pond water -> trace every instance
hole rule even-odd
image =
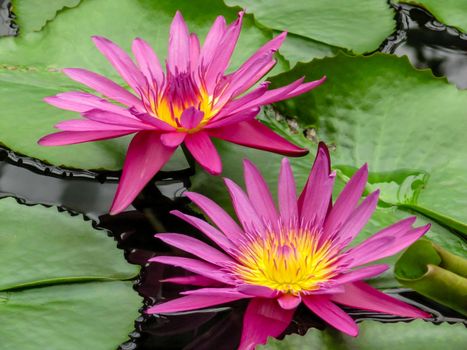
[[[49,166],[39,161],[16,154],[5,148],[0,148],[0,196],[13,196],[32,204],[56,205],[70,211],[83,213],[99,226],[110,230],[130,263],[142,265],[141,275],[135,282],[135,288],[145,299],[145,305],[151,305],[162,298],[176,297],[183,287],[168,284],[162,286],[157,280],[183,271],[157,264],[146,265],[147,258],[169,251],[168,247],[152,237],[157,232],[189,232],[201,239],[204,238],[190,226],[169,214],[170,210],[177,209],[194,214],[187,205],[188,201],[182,194],[190,184],[189,176],[195,170],[188,166],[162,174],[146,187],[130,208],[115,217],[107,215],[118,181],[118,174],[70,170]],[[173,349],[234,349],[239,341],[243,311],[246,305],[243,300],[223,307],[200,311],[188,312],[168,317],[142,316],[135,322],[135,330],[120,348],[126,350]],[[461,89],[467,87],[467,36],[439,23],[427,11],[407,5],[396,5],[398,29],[381,47],[380,51],[400,55],[407,55],[414,65],[421,68],[430,67],[438,77],[444,75]],[[386,291],[433,314],[435,322],[467,322],[453,311],[408,290],[400,289]],[[299,309],[293,322],[286,331],[304,334],[309,327],[324,328],[324,324],[303,307]],[[13,22],[7,1],[0,0],[0,35],[15,35],[17,28]],[[383,322],[406,321],[396,317],[348,309],[349,313],[357,320],[371,319]]]

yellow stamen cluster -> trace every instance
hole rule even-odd
[[[238,277],[246,283],[270,288],[285,293],[297,295],[303,291],[311,291],[319,289],[319,284],[327,281],[337,274],[335,264],[337,257],[330,241],[320,245],[315,231],[297,229],[299,230],[285,230],[281,232],[270,232],[247,243],[242,247],[238,265],[235,272]]]

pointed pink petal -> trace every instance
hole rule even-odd
[[[249,199],[259,216],[274,225],[278,222],[279,216],[275,206],[274,201],[267,185],[262,175],[253,163],[245,158],[244,163],[244,179],[246,186]]]
[[[243,66],[247,66],[252,64],[259,58],[271,52],[276,52],[282,45],[287,35],[287,32],[282,32],[271,40],[269,41],[265,44],[252,55],[243,65]]]
[[[301,297],[296,295],[288,294],[284,294],[277,299],[278,302],[281,307],[286,310],[294,310],[301,302]]]
[[[257,345],[266,343],[268,337],[276,337],[283,333],[292,320],[293,315],[295,310],[285,310],[280,307],[275,299],[253,298],[250,302],[245,313],[243,323],[243,327],[240,346],[239,346],[238,350],[253,350]]]
[[[241,299],[244,297],[224,296],[214,297],[210,296],[194,295],[188,295],[163,303],[159,304],[149,308],[145,313],[152,314],[159,314],[179,312],[186,311],[195,310],[231,302],[237,300]]]
[[[228,252],[235,247],[230,240],[219,231],[209,224],[203,220],[193,216],[185,214],[177,210],[175,210],[170,213],[187,222],[202,232],[215,243],[225,251]]]
[[[176,131],[176,129],[172,126],[165,122],[147,113],[142,113],[137,110],[133,108],[130,108],[131,113],[138,119],[144,122],[145,123],[150,124],[154,126],[158,129],[162,131]]]
[[[219,44],[225,33],[226,28],[226,24],[224,16],[218,16],[215,21],[213,25],[210,29],[206,37],[200,54],[200,58],[202,66],[208,66],[212,60],[216,58],[215,53],[216,49],[218,48]]]
[[[171,132],[162,134],[161,137],[161,141],[165,146],[170,147],[176,147],[180,145],[184,140],[187,134],[183,132],[179,132],[177,131],[175,132]]]
[[[179,267],[183,268],[188,271],[228,284],[232,284],[232,281],[228,275],[220,270],[219,267],[212,264],[195,259],[181,257],[169,256],[158,256],[147,260],[150,262],[156,262]]]
[[[200,111],[196,108],[195,107],[191,107],[185,110],[184,110],[180,118],[181,123],[184,128],[188,129],[192,129],[198,126],[201,121],[202,121],[204,114],[204,113]]]
[[[135,132],[133,129],[132,131],[128,130],[124,131],[121,130],[117,131],[67,131],[59,132],[47,135],[41,138],[38,142],[39,145],[44,146],[49,146],[68,145],[81,143],[85,142],[96,141],[114,138],[130,134]]]
[[[160,239],[166,243],[192,254],[208,262],[218,265],[222,265],[229,262],[233,263],[234,261],[228,256],[218,250],[207,244],[201,241],[186,235],[173,233],[161,233],[154,236],[159,239]]]
[[[248,110],[244,110],[238,113],[236,113],[217,119],[211,121],[204,127],[205,129],[222,128],[229,126],[229,127],[234,128],[237,126],[232,124],[237,124],[241,122],[253,120],[258,114],[260,110],[259,106]]]
[[[337,294],[332,296],[331,299],[335,302],[348,306],[361,309],[385,313],[404,317],[423,318],[429,318],[431,315],[403,302],[381,292],[363,282],[356,282],[344,285],[345,291],[343,294]]]
[[[218,286],[223,284],[218,281],[214,280],[204,276],[198,275],[194,275],[190,276],[173,277],[162,280],[160,280],[160,282],[177,284],[184,285],[190,285],[204,287]]]
[[[82,113],[85,118],[102,123],[110,124],[115,125],[143,130],[153,130],[156,128],[152,125],[144,123],[139,120],[127,117],[116,113],[98,109],[92,109]]]
[[[200,54],[200,44],[199,39],[196,34],[192,33],[190,35],[190,64],[191,72],[195,74],[197,74],[198,63]]]
[[[159,60],[155,52],[147,42],[140,38],[135,38],[132,45],[132,50],[141,71],[149,83],[155,82],[157,86],[156,87],[160,88],[164,80],[164,73]]]
[[[242,285],[237,286],[237,290],[238,290],[243,293],[246,294],[257,297],[268,298],[275,298],[278,296],[279,292],[270,288],[262,286],[245,284],[240,284]]]
[[[205,79],[208,92],[212,92],[212,90],[218,77],[222,76],[230,63],[230,60],[240,34],[244,12],[240,12],[236,20],[226,28],[221,40],[219,41],[211,59],[205,70]]]
[[[405,226],[395,226],[398,224],[390,226],[395,230],[388,230],[386,229],[381,232],[376,234],[370,238],[348,251],[348,255],[353,260],[350,267],[361,265],[393,255],[404,249],[413,243],[425,234],[429,229],[431,225],[429,224],[416,228],[402,228]],[[382,243],[377,247],[373,247],[380,242]]]
[[[377,260],[381,253],[383,251],[389,246],[393,244],[395,240],[394,237],[381,237],[380,239],[369,241],[367,240],[352,248],[347,251],[345,256],[339,262],[344,265],[348,268],[356,267],[364,264],[367,262]]]
[[[67,68],[62,70],[67,76],[73,80],[83,84],[111,99],[130,107],[135,106],[144,110],[144,107],[139,99],[134,95],[114,82],[96,73],[82,69],[76,68]]]
[[[172,74],[177,74],[183,72],[188,72],[190,68],[190,36],[188,28],[180,12],[177,11],[170,27],[168,54],[167,64]]]
[[[298,212],[296,190],[295,182],[290,164],[288,158],[283,158],[281,163],[281,167],[279,176],[278,187],[278,199],[280,210],[280,214],[281,218],[285,224],[291,223],[298,218]]]
[[[82,113],[94,109],[98,109],[107,111],[122,115],[131,118],[136,118],[126,108],[117,105],[97,96],[87,93],[75,91],[70,91],[68,92],[60,93],[55,96],[45,97],[44,101],[56,107],[63,109]]]
[[[353,212],[350,217],[345,223],[340,230],[339,236],[338,238],[342,245],[346,245],[354,239],[367,223],[371,217],[376,208],[378,202],[379,194],[379,190],[376,190],[365,198],[365,199]]]
[[[116,214],[127,208],[145,186],[170,158],[175,150],[175,148],[169,148],[163,145],[160,140],[160,135],[153,132],[145,132],[138,133],[132,140],[127,152],[122,173],[115,197],[114,198],[111,209],[111,214]]]
[[[323,142],[320,142],[318,146],[317,153],[310,173],[304,188],[301,193],[298,201],[298,205],[301,216],[309,221],[319,226],[323,223],[331,201],[332,188],[334,183],[334,177],[330,178],[329,175],[331,171],[329,150]]]
[[[200,131],[199,132],[187,135],[185,139],[185,144],[188,149],[195,159],[206,171],[212,175],[219,175],[222,171],[222,165],[220,157],[216,149],[209,136],[206,132]]]
[[[273,68],[277,61],[273,57],[273,53],[268,53],[259,58],[249,66],[243,66],[237,71],[225,77],[227,86],[220,97],[217,104],[222,105],[228,101],[244,93],[254,85],[266,74]]]
[[[324,234],[328,237],[332,237],[342,226],[356,207],[366,185],[368,176],[368,168],[366,164],[357,171],[343,189],[327,217],[324,226]]]
[[[240,227],[222,208],[213,201],[206,197],[200,194],[192,192],[185,192],[184,194],[198,206],[212,221],[225,235],[228,238],[233,242],[235,242],[242,237],[244,233]]]
[[[211,136],[218,138],[237,144],[245,146],[290,156],[301,156],[307,154],[308,150],[296,146],[283,138],[258,121],[255,120],[241,122],[235,125],[235,128],[230,127],[214,129],[208,131]]]
[[[134,91],[139,92],[142,88],[147,86],[145,78],[125,51],[111,41],[103,37],[97,36],[93,36],[92,39],[94,43],[99,50],[109,61],[115,69],[129,85]]]
[[[219,121],[230,115],[235,114],[239,112],[243,112],[246,110],[254,108],[258,108],[259,105],[255,102],[266,92],[270,82],[261,82],[258,87],[251,92],[246,94],[239,98],[235,100],[230,101],[224,105],[219,113],[214,117],[214,121]]]
[[[228,189],[235,211],[240,222],[243,228],[246,232],[253,233],[261,233],[264,231],[265,227],[248,197],[239,186],[230,179],[224,178],[224,181]]]
[[[343,284],[370,278],[378,275],[382,273],[388,269],[390,265],[382,264],[380,265],[374,265],[358,269],[342,275],[334,279],[334,283],[335,282],[339,284]]]
[[[243,298],[247,298],[251,297],[240,292],[235,288],[231,287],[227,287],[225,288],[203,288],[195,290],[191,290],[183,292],[180,294],[189,295],[200,295],[216,297],[219,296],[224,296],[228,297],[229,296]]]
[[[55,127],[63,131],[79,131],[77,132],[86,131],[122,131],[137,132],[141,130],[133,127],[116,125],[107,124],[91,120],[76,119],[78,120],[68,120],[62,121],[56,124]]]
[[[303,301],[308,308],[325,321],[335,328],[351,336],[358,336],[358,327],[354,320],[350,316],[337,306],[333,303],[326,297],[322,296],[304,296]]]

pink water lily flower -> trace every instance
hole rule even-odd
[[[362,281],[380,274],[388,268],[386,264],[366,265],[372,262],[394,254],[407,247],[427,232],[429,225],[414,228],[415,217],[405,219],[383,229],[363,242],[352,247],[348,246],[366,224],[376,208],[379,192],[373,192],[359,203],[367,181],[368,172],[366,164],[354,174],[333,204],[331,197],[335,175],[330,169],[329,153],[325,145],[320,143],[314,164],[304,189],[297,199],[295,180],[288,160],[283,159],[279,177],[277,207],[262,176],[256,167],[247,159],[244,164],[245,192],[231,180],[225,179],[240,226],[220,206],[200,194],[188,192],[187,196],[210,218],[217,228],[198,218],[176,211],[172,213],[202,231],[216,246],[212,246],[186,235],[173,233],[156,234],[157,238],[200,259],[161,255],[149,261],[181,267],[194,274],[189,276],[168,278],[165,282],[198,286],[203,288],[182,292],[182,297],[155,305],[146,311],[150,314],[162,314],[199,309],[247,298],[251,299],[244,315],[242,335],[239,349],[254,349],[257,344],[264,344],[269,336],[279,336],[290,323],[298,305],[302,302],[314,313],[336,329],[352,336],[358,335],[358,327],[352,318],[337,305],[342,305],[406,317],[425,318],[430,315],[381,292]]]
[[[176,149],[182,142],[200,165],[212,174],[219,174],[222,170],[221,160],[211,140],[212,137],[250,147],[292,156],[306,155],[307,150],[297,147],[275,133],[255,119],[262,106],[302,94],[321,84],[325,79],[304,83],[302,78],[284,87],[268,90],[268,82],[260,83],[255,89],[250,90],[275,64],[274,54],[285,39],[286,33],[282,33],[264,45],[234,72],[227,74],[226,70],[241,30],[243,11],[239,14],[238,19],[228,26],[222,15],[216,19],[201,48],[197,35],[190,32],[181,14],[177,12],[171,25],[165,74],[156,55],[148,43],[138,37],[133,42],[132,49],[137,64],[118,46],[106,38],[95,36],[93,40],[99,50],[109,61],[133,91],[129,91],[103,76],[83,69],[73,68],[64,69],[64,73],[72,79],[93,89],[102,96],[76,91],[62,93],[45,99],[50,105],[80,113],[84,119],[62,121],[55,126],[62,131],[42,137],[38,144],[46,146],[66,145],[108,139],[136,133],[129,146],[119,186],[110,213],[118,213],[128,206],[146,184],[170,158]]]

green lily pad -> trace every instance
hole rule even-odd
[[[408,323],[401,322],[395,323],[382,323],[374,321],[364,321],[359,324],[360,332],[358,337],[351,337],[330,329],[323,332],[316,329],[310,329],[304,336],[294,335],[287,336],[281,341],[271,338],[267,344],[257,348],[263,350],[306,350],[310,349],[331,350],[372,350],[376,349],[383,350],[391,350],[395,349],[402,350],[443,350],[447,348],[463,348],[467,342],[467,332],[465,332],[465,326],[461,324],[456,324],[452,325],[445,323],[437,325],[419,320]]]
[[[77,113],[68,112],[49,106],[43,101],[44,97],[68,90],[84,90],[84,86],[74,83],[56,70],[66,67],[80,67],[99,72],[122,83],[121,79],[109,63],[99,52],[91,41],[91,35],[103,35],[115,41],[129,52],[132,40],[137,37],[145,38],[152,44],[162,60],[166,57],[169,27],[176,10],[181,10],[191,30],[203,38],[218,15],[224,15],[228,21],[233,21],[237,16],[237,11],[227,7],[220,1],[204,0],[195,4],[191,1],[178,1],[122,0],[117,2],[112,0],[83,0],[79,6],[58,12],[56,17],[39,32],[21,32],[19,37],[1,38],[0,43],[0,103],[2,107],[0,114],[0,142],[15,151],[53,164],[70,168],[118,170],[122,168],[125,153],[130,138],[126,137],[104,142],[95,142],[72,146],[52,147],[37,146],[37,139],[56,130],[52,126],[59,121],[78,117]],[[232,67],[237,67],[263,44],[271,39],[272,31],[256,28],[250,15],[246,16],[237,49],[232,60]],[[183,168],[187,165],[181,149],[163,170],[171,170]],[[275,72],[280,72],[285,63],[281,61]],[[122,30],[122,23],[131,23]],[[11,132],[14,125],[16,132]],[[200,12],[199,8],[207,9]]]
[[[467,316],[467,259],[457,256],[427,240],[419,240],[412,245],[400,258],[395,265],[395,273],[396,277],[402,284],[411,288],[422,294]]]
[[[112,350],[127,339],[129,334],[134,328],[134,321],[139,315],[138,309],[142,306],[142,298],[133,290],[131,281],[127,281],[137,275],[139,267],[126,263],[121,250],[116,249],[116,242],[107,236],[105,231],[93,228],[90,221],[84,221],[81,216],[72,216],[65,212],[58,212],[56,208],[47,208],[39,205],[33,206],[20,205],[12,198],[0,199],[0,336],[3,348],[8,349],[35,350],[44,349],[81,349]]]
[[[389,204],[419,212],[463,234],[467,234],[467,179],[464,175],[467,170],[467,164],[462,150],[467,149],[467,139],[464,132],[467,128],[467,92],[458,90],[444,79],[435,78],[429,70],[419,71],[411,66],[407,59],[379,53],[368,57],[353,57],[342,55],[297,65],[295,69],[274,79],[276,85],[305,74],[310,81],[326,73],[328,80],[321,87],[304,96],[283,103],[280,108],[285,115],[296,116],[299,124],[305,127],[314,125],[321,139],[336,146],[336,151],[333,155],[333,165],[349,177],[363,162],[368,162],[370,171],[369,189],[382,188],[381,200]]]
[[[246,9],[248,13],[254,14],[256,20],[264,26],[275,30],[286,31],[329,45],[347,49],[357,53],[363,53],[376,50],[387,37],[395,31],[394,12],[385,0],[336,0],[332,1],[310,0],[285,1],[279,0],[225,0],[225,3],[231,6],[239,6]]]
[[[396,0],[396,2],[401,3],[406,3],[415,5],[420,6],[425,8],[437,18],[437,20],[447,25],[456,27],[462,31],[467,33],[467,19],[465,15],[467,11],[467,2],[462,0],[445,0],[441,1],[437,0]]]
[[[26,33],[41,30],[47,22],[53,20],[58,12],[66,8],[71,8],[77,6],[82,0],[49,0],[45,1],[41,0],[13,0],[13,10],[18,18],[14,20],[19,24],[21,33]]]

